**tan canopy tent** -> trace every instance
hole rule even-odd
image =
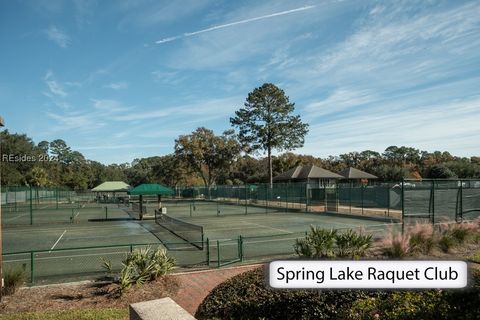
[[[91,191],[97,193],[97,201],[101,201],[101,194],[103,197],[103,201],[108,202],[112,201],[109,197],[112,196],[113,201],[120,200],[116,197],[126,197],[127,193],[131,186],[126,183],[122,181],[107,181],[95,187]]]

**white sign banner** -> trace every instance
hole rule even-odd
[[[309,288],[326,289],[341,288],[376,289],[381,288],[390,289],[463,288],[467,286],[468,278],[468,272],[467,263],[463,261],[393,261],[389,260],[375,261],[323,261],[282,260],[269,263],[269,285],[274,288]]]

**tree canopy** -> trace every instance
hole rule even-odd
[[[200,175],[206,187],[211,186],[224,171],[228,171],[240,153],[240,146],[234,136],[232,131],[226,131],[220,136],[216,136],[212,130],[202,127],[187,135],[181,135],[175,142],[175,154],[191,168],[195,172]]]
[[[244,107],[235,112],[235,117],[229,119],[231,124],[239,130],[239,140],[248,153],[262,151],[267,153],[269,172],[269,182],[273,183],[272,160],[272,150],[283,151],[293,150],[303,146],[305,136],[308,132],[308,125],[302,122],[299,115],[293,115],[294,109],[294,103],[290,103],[289,97],[285,95],[284,91],[273,84],[269,83],[265,83],[248,94]]]

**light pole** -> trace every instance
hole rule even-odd
[[[3,296],[3,283],[4,285],[3,276],[3,248],[2,241],[3,243],[2,234],[2,213],[1,209],[2,205],[1,180],[1,163],[0,165],[0,302]],[[4,127],[4,120],[0,115],[0,127]],[[0,157],[2,157],[1,150],[1,138],[0,141]],[[3,160],[1,159],[0,159],[0,163]]]

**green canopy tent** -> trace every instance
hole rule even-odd
[[[128,191],[128,195],[138,195],[139,197],[140,217],[143,218],[143,195],[157,195],[158,203],[158,208],[161,209],[161,199],[162,195],[173,195],[174,193],[173,189],[159,184],[142,184]]]

